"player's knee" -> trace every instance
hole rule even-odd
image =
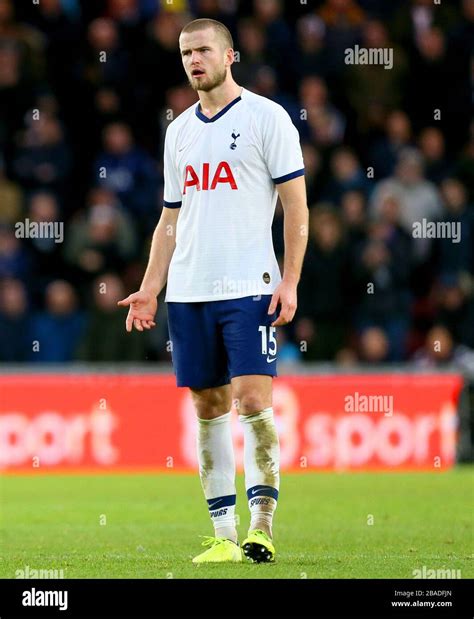
[[[237,409],[239,414],[246,415],[257,413],[261,411],[265,408],[272,405],[267,400],[267,399],[261,392],[252,390],[247,390],[237,397]]]
[[[215,419],[225,414],[225,411],[223,411],[219,408],[200,407],[202,408],[196,408],[197,417],[200,419],[209,420]]]
[[[202,419],[214,419],[229,411],[229,406],[224,395],[217,390],[213,389],[204,389],[202,390],[191,390],[194,405],[196,409],[197,416]]]

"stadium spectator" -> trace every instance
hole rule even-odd
[[[302,355],[297,345],[293,342],[289,338],[285,329],[278,329],[276,336],[279,362],[288,365],[298,364],[301,360]]]
[[[14,42],[6,41],[0,37],[0,149],[11,148],[17,131],[22,125],[24,115],[32,103],[34,98],[33,90],[34,86],[25,74],[21,64],[21,56],[19,46]]]
[[[121,207],[113,192],[100,187],[91,191],[88,198],[88,206],[85,212],[78,213],[71,223],[67,232],[64,250],[64,256],[70,264],[74,266],[78,283],[85,283],[90,282],[99,274],[105,271],[122,268],[134,257],[137,250],[136,237],[132,221],[127,213]]]
[[[24,362],[28,360],[32,345],[31,322],[28,306],[26,289],[24,285],[21,281],[13,279],[3,279],[0,285],[0,362]]]
[[[305,322],[299,326],[300,336],[302,336],[301,330],[313,332],[315,336],[311,338],[305,358],[314,360],[333,359],[340,348],[344,345],[346,333],[345,325],[347,316],[346,291],[349,280],[349,269],[347,248],[344,242],[341,220],[329,205],[318,205],[310,210],[310,229],[309,242],[300,287],[299,315],[312,323],[312,327]]]
[[[16,180],[28,190],[47,189],[61,196],[65,191],[72,163],[70,150],[66,141],[63,129],[58,119],[50,114],[40,112],[36,115],[35,110],[29,110],[28,115],[27,126],[20,138],[19,143],[13,159],[13,168]]]
[[[283,106],[286,110],[297,128],[302,127],[301,114],[300,107],[296,99],[292,96],[281,92],[278,87],[278,82],[275,70],[268,66],[261,66],[255,73],[251,86],[251,90],[256,93],[268,98]]]
[[[357,352],[358,360],[363,363],[378,364],[387,362],[389,359],[389,341],[384,330],[378,327],[370,327],[363,330],[359,337]]]
[[[157,145],[153,145],[153,152],[163,153],[164,143],[164,137],[166,128],[170,121],[170,111],[171,109],[173,118],[177,117],[180,114],[186,109],[197,102],[197,101],[194,91],[185,85],[169,88],[165,93],[166,99],[165,104],[159,112],[158,117],[161,135],[160,143]]]
[[[438,324],[445,326],[450,332],[456,342],[471,346],[473,345],[474,324],[473,321],[473,292],[472,281],[461,275],[450,273],[445,273],[438,280],[433,291],[433,299],[435,311],[434,317],[434,321]]]
[[[452,6],[447,3],[443,3],[436,5],[430,0],[410,0],[410,2],[405,2],[401,3],[394,17],[392,24],[392,29],[394,36],[404,47],[408,48],[413,45],[415,41],[429,29],[432,27],[438,27],[448,30],[456,24],[457,18],[456,10]]]
[[[307,115],[307,127],[303,132],[303,136],[307,139],[311,139],[316,145],[324,148],[328,148],[340,144],[344,136],[345,124],[345,117],[329,101],[328,91],[325,82],[320,78],[313,76],[308,76],[303,79],[300,85],[299,94],[303,110],[305,110]]]
[[[453,86],[452,65],[447,54],[447,45],[446,36],[440,28],[432,27],[420,32],[416,40],[416,49],[411,60],[414,66],[406,90],[407,108],[416,132],[428,123],[437,120],[440,126],[447,132],[453,121],[448,119],[450,113],[456,114],[456,107],[451,101]]]
[[[382,179],[392,175],[393,173],[401,151],[406,147],[410,146],[412,141],[412,133],[410,120],[406,113],[399,109],[393,111],[387,116],[384,127],[384,136],[374,140],[369,150],[369,157],[370,165],[374,168],[375,178]]]
[[[255,74],[261,69],[270,65],[270,60],[267,48],[267,40],[265,30],[255,19],[247,18],[239,22],[237,29],[239,60],[233,68],[234,79],[239,83],[246,87],[253,85]]]
[[[186,8],[187,3],[194,8],[196,18],[212,18],[225,24],[233,35],[235,34],[235,19],[236,5],[232,2],[223,2],[220,0],[179,0],[181,4],[180,12],[183,14]],[[186,22],[182,24],[184,26]]]
[[[47,285],[45,292],[45,310],[33,314],[31,333],[33,342],[30,354],[30,361],[37,362],[49,362],[60,363],[72,361],[84,330],[84,314],[79,310],[77,294],[69,282],[62,280],[55,280]]]
[[[424,178],[423,159],[418,150],[411,148],[405,148],[400,153],[394,175],[378,183],[371,197],[370,205],[372,214],[376,215],[383,207],[384,199],[388,196],[395,196],[400,204],[400,223],[410,235],[413,235],[413,224],[422,222],[423,220],[435,221],[441,217],[442,213],[441,201],[436,186]],[[415,257],[420,263],[428,260],[432,246],[431,238],[414,238],[414,247]]]
[[[101,148],[101,136],[106,126],[122,120],[127,114],[126,108],[119,92],[112,87],[104,86],[100,86],[95,92],[93,96],[92,105],[88,122],[91,129],[91,144],[94,154]]]
[[[339,204],[344,193],[348,191],[360,191],[366,196],[369,194],[372,187],[372,183],[364,172],[354,152],[349,147],[340,147],[334,151],[330,159],[331,179],[327,184],[323,191],[323,199],[327,200],[335,204]]]
[[[25,23],[20,22],[15,19],[15,8],[12,0],[0,0],[0,38],[3,44],[18,50],[20,57],[22,75],[28,81],[34,84],[38,84],[44,77],[45,72],[44,39],[41,34],[36,29]]]
[[[23,206],[23,193],[19,184],[10,180],[6,174],[3,158],[0,155],[0,224],[13,224],[21,217]]]
[[[470,126],[468,142],[466,143],[458,160],[455,165],[455,175],[462,182],[463,182],[468,191],[469,199],[471,203],[474,202],[474,120],[472,120]]]
[[[416,365],[425,368],[434,368],[446,366],[450,367],[455,366],[460,370],[468,370],[471,374],[474,370],[474,351],[463,345],[456,345],[451,334],[447,328],[441,325],[435,325],[427,334],[424,347],[416,352],[413,359]]]
[[[39,303],[46,286],[53,280],[67,277],[67,269],[62,258],[64,235],[64,224],[57,199],[53,193],[41,191],[34,194],[30,198],[27,217],[29,224],[38,225],[38,233],[30,236],[24,240],[25,247],[27,248],[31,265],[31,278],[29,292],[33,303]],[[41,226],[44,226],[44,232],[41,231]]]
[[[125,49],[132,49],[136,47],[139,42],[142,35],[142,24],[141,5],[140,0],[108,0],[106,14],[117,24],[120,34],[120,38]]]
[[[449,226],[445,228],[444,237],[440,235],[435,241],[438,246],[439,256],[438,272],[442,274],[464,275],[469,273],[474,276],[474,214],[467,202],[466,188],[457,179],[448,178],[440,185],[445,209],[442,221]]]
[[[131,215],[145,223],[145,229],[156,223],[158,213],[157,208],[158,195],[157,168],[155,163],[148,154],[136,145],[129,126],[124,123],[117,122],[106,126],[103,132],[103,151],[99,154],[94,167],[94,178],[102,186],[114,192]]]
[[[460,78],[461,82],[465,87],[460,89],[466,94],[469,102],[469,92],[470,84],[465,78],[465,71],[469,69],[474,46],[474,3],[470,0],[461,0],[461,9],[462,17],[453,28],[449,30],[449,34],[451,51],[451,57],[457,59],[457,63],[453,66],[453,70],[461,73]],[[465,110],[469,113],[470,109],[468,106]]]
[[[171,363],[171,342],[169,338],[168,327],[168,312],[167,305],[164,301],[166,292],[162,292],[158,298],[158,303],[160,307],[161,318],[157,323],[154,329],[150,330],[147,335],[145,358],[148,360],[163,361]],[[134,289],[140,285],[140,277],[143,275],[141,270],[133,281],[127,289]],[[128,281],[124,276],[124,282],[128,287]]]
[[[117,305],[117,301],[124,297],[124,288],[122,282],[118,276],[112,273],[106,273],[95,280],[92,288],[93,304],[88,314],[88,324],[77,353],[77,358],[86,361],[108,362],[119,361],[137,361],[145,359],[146,339],[137,332],[127,333],[123,328],[123,314]]]
[[[354,264],[359,252],[367,237],[366,199],[363,192],[355,190],[349,190],[342,195],[341,202],[341,215],[344,227],[348,253],[352,264]]]
[[[321,8],[319,9],[318,14],[325,24],[326,28],[326,43],[329,55],[333,60],[335,71],[341,72],[345,69],[344,60],[344,53],[346,49],[352,47],[358,42],[361,30],[365,17],[364,13],[355,0],[326,0]]]
[[[181,57],[178,52],[177,41],[181,25],[180,21],[176,15],[170,12],[162,11],[146,26],[143,40],[136,48],[133,59],[134,63],[134,75],[135,105],[140,111],[140,118],[135,120],[137,135],[146,140],[150,133],[155,142],[149,146],[156,148],[156,143],[159,138],[158,125],[158,111],[166,102],[166,90],[178,86],[183,82]],[[159,76],[158,80],[151,76]],[[172,107],[173,110],[176,114],[176,108]]]
[[[300,80],[307,76],[315,75],[324,79],[331,77],[331,57],[325,45],[325,34],[326,30],[324,22],[320,18],[315,15],[310,14],[300,18],[297,23],[297,60],[296,67]]]
[[[372,364],[377,365],[389,362],[389,342],[384,330],[378,327],[368,327],[356,336],[352,338],[351,346],[346,347],[341,349],[336,356],[335,361],[338,365],[346,368],[350,371],[354,366],[361,364]]]
[[[375,20],[368,20],[362,25],[362,48],[382,50],[392,56],[391,61],[389,56],[381,62],[373,62],[366,64],[349,64],[345,74],[346,86],[345,91],[354,110],[359,134],[370,135],[382,129],[386,113],[390,110],[399,107],[402,102],[404,90],[404,82],[407,76],[408,60],[404,51],[389,39],[387,29],[381,21]]]
[[[369,224],[367,240],[362,244],[352,277],[359,290],[359,300],[354,312],[355,318],[354,323],[360,333],[369,327],[378,327],[384,330],[390,346],[389,358],[392,362],[404,360],[407,335],[410,324],[409,313],[410,302],[409,281],[411,264],[410,237],[398,224],[398,203],[393,198],[384,200],[381,215]]]
[[[316,203],[320,197],[321,187],[323,184],[323,178],[322,167],[323,163],[321,155],[318,149],[310,142],[302,143],[302,148],[305,167],[305,176],[307,195],[307,201],[309,205]]]
[[[282,206],[280,200],[277,200],[277,204],[276,206],[272,229],[273,244],[277,260],[282,260],[284,251],[284,215]]]
[[[445,141],[442,133],[437,127],[427,127],[421,131],[418,140],[418,144],[425,161],[425,175],[428,180],[436,184],[440,183],[449,175],[451,167],[448,162],[445,155]]]
[[[256,20],[264,30],[266,36],[268,55],[271,60],[271,65],[276,71],[279,78],[279,85],[282,90],[294,89],[296,82],[296,56],[294,43],[291,31],[288,25],[283,18],[283,0],[253,0],[254,15]]]
[[[89,25],[87,34],[88,45],[84,59],[82,72],[84,80],[92,91],[103,84],[113,87],[124,96],[130,76],[129,52],[123,47],[120,37],[118,26],[112,19],[102,17],[96,19]]]
[[[31,275],[31,264],[28,253],[25,246],[16,235],[14,229],[6,225],[0,225],[0,278],[12,278],[19,279],[26,284],[30,283]]]
[[[42,0],[38,4],[32,20],[33,25],[42,33],[44,44],[45,71],[47,82],[58,97],[68,96],[68,88],[72,87],[77,76],[77,51],[81,45],[81,33],[79,21],[69,14],[61,0]]]

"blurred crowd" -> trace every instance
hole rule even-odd
[[[305,161],[310,221],[310,239],[299,289],[299,308],[293,324],[279,330],[280,359],[285,362],[334,361],[342,364],[413,361],[424,368],[469,360],[474,344],[474,124],[472,120],[473,82],[474,0],[455,0],[437,5],[431,0],[294,0],[42,0],[19,3],[0,0],[0,362],[133,361],[170,359],[165,304],[160,304],[156,329],[146,333],[125,333],[125,313],[115,302],[138,288],[147,260],[152,232],[161,214],[163,193],[162,143],[168,123],[198,99],[186,80],[178,50],[180,28],[196,17],[210,17],[225,23],[233,34],[238,59],[231,69],[238,84],[284,105],[300,133]],[[381,65],[345,64],[345,49],[356,47],[393,49],[393,69]],[[34,224],[63,223],[64,238],[36,238],[34,233],[18,235],[17,222]],[[444,222],[460,232],[457,239],[414,233],[414,222]],[[281,265],[283,257],[283,212],[279,203],[274,220],[274,246]]]

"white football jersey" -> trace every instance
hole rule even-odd
[[[199,102],[188,108],[168,126],[165,137],[164,156],[164,207],[180,209],[177,224],[175,248],[168,273],[166,301],[193,302],[229,299],[272,293],[282,279],[274,251],[271,228],[278,196],[276,185],[305,174],[298,132],[285,109],[277,103],[243,88],[241,94],[210,119],[201,113]]]

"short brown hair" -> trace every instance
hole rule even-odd
[[[225,44],[226,49],[234,47],[233,39],[231,33],[225,25],[219,21],[207,18],[201,18],[189,22],[182,30],[180,34],[190,33],[209,28],[213,29]]]

